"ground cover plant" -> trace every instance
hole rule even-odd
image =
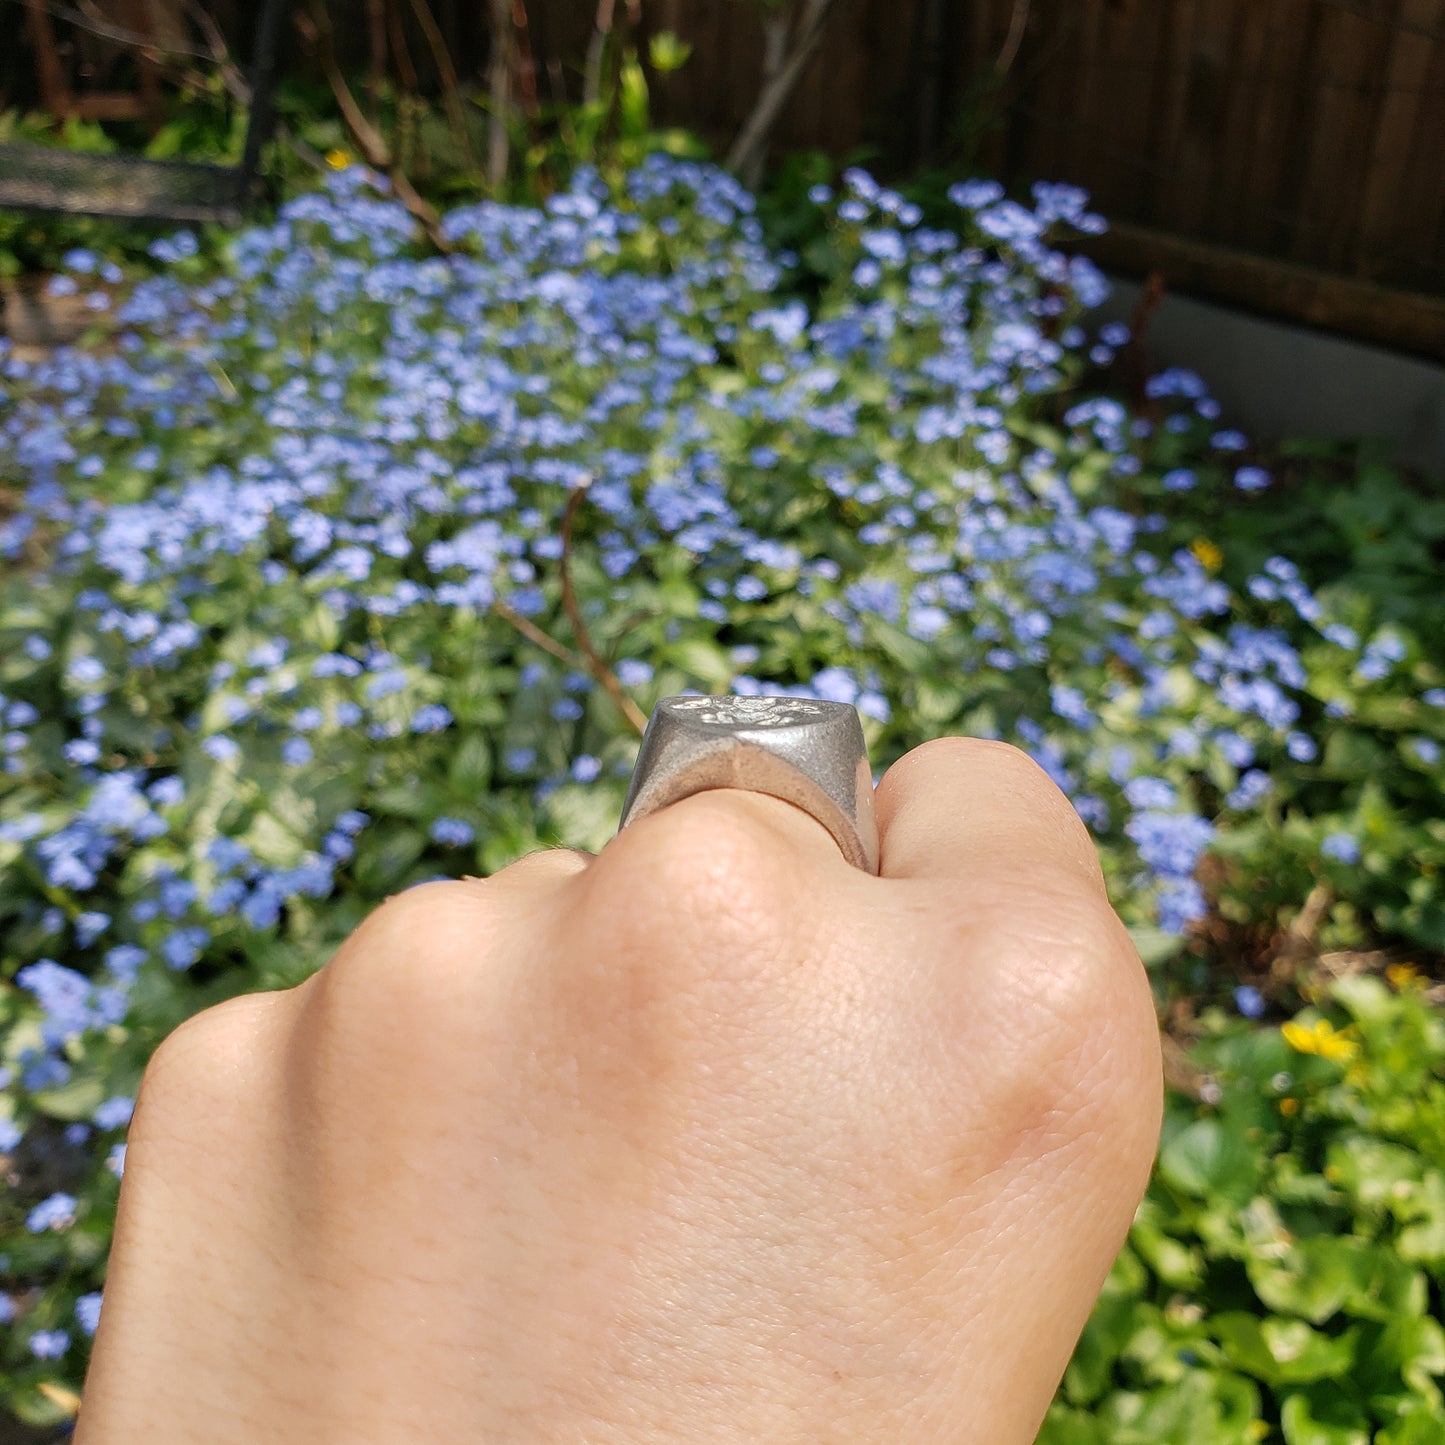
[[[1219,923],[1269,936],[1315,895],[1324,943],[1389,942],[1428,961],[1445,949],[1439,882],[1445,693],[1438,598],[1404,610],[1302,565],[1223,515],[1263,504],[1275,485],[1194,375],[1162,372],[1136,407],[1089,389],[1127,334],[1083,324],[1105,288],[1093,266],[1052,248],[1060,229],[1100,227],[1074,189],[1040,185],[1026,207],[984,181],[956,186],[947,229],[859,173],[810,193],[828,249],[802,267],[763,237],[750,196],[719,169],[656,157],[611,187],[587,169],[541,208],[478,204],[443,217],[448,256],[425,246],[406,210],[356,167],[236,238],[220,270],[181,235],[158,245],[161,273],[113,295],[84,251],[67,260],[72,283],[115,308],[112,343],[31,362],[0,354],[0,1143],[13,1183],[0,1205],[0,1396],[27,1420],[57,1422],[72,1412],[97,1314],[129,1113],[145,1059],[179,1020],[226,995],[297,983],[386,895],[432,876],[491,871],[538,845],[602,846],[615,827],[643,715],[657,697],[682,691],[790,692],[856,702],[878,770],[928,736],[961,732],[1018,741],[1058,780],[1098,837],[1113,897],[1168,997],[1212,993],[1250,1016],[1298,1002],[1209,949]],[[1399,1445],[1421,1410],[1439,1409],[1437,1330],[1379,1343],[1347,1296],[1327,1314],[1255,1279],[1231,1232],[1260,1198],[1300,1237],[1349,1232],[1404,1262],[1411,1320],[1439,1310],[1440,1028],[1416,989],[1368,996],[1356,989],[1318,1003],[1357,1010],[1353,1034],[1298,1020],[1293,1036],[1216,1021],[1199,1049],[1213,1085],[1176,1096],[1156,1188],[1049,1429],[1088,1442],[1091,1413],[1153,1440],[1366,1440],[1321,1381],[1350,1374],[1347,1405]],[[1321,1150],[1377,1139],[1422,1213],[1332,1180]],[[1294,1319],[1328,1343],[1320,1375],[1271,1368],[1301,1340]],[[1159,1424],[1174,1370],[1224,1423],[1203,1436],[1204,1404]],[[1283,1318],[1253,1344],[1223,1337],[1215,1311]],[[1420,1075],[1407,1119],[1376,1097],[1406,1064]],[[1187,1285],[1212,1330],[1170,1331]],[[1325,1075],[1356,1048],[1364,1074]],[[1240,1149],[1254,1162],[1214,1190]]]

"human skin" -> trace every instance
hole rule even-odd
[[[1163,1093],[1155,1012],[1143,967],[1107,899],[1093,844],[1069,803],[1027,756],[1002,744],[949,738],[918,747],[887,772],[876,793],[883,849],[880,878],[850,867],[820,824],[784,802],[734,790],[703,793],[636,822],[594,857],[566,850],[533,854],[488,879],[422,885],[383,904],[309,981],[207,1009],[165,1040],[146,1071],[133,1121],[103,1309],[75,1438],[77,1445],[319,1445],[908,1441],[912,1445],[1027,1445],[1034,1436],[1148,1181]]]

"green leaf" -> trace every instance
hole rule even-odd
[[[1399,1418],[1376,1434],[1374,1445],[1439,1445],[1445,1430],[1445,1419],[1438,1408],[1422,1402],[1416,1402],[1407,1406]]]
[[[1165,1180],[1185,1193],[1198,1198],[1222,1197],[1242,1206],[1253,1196],[1259,1175],[1259,1159],[1240,1133],[1228,1129],[1220,1118],[1201,1118],[1163,1144],[1158,1163],[1159,1172]]]
[[[557,789],[547,800],[544,810],[556,845],[581,848],[597,852],[616,834],[623,798],[622,788],[600,783],[583,785],[568,784]]]
[[[96,1075],[77,1071],[69,1081],[56,1087],[39,1091],[33,1096],[36,1107],[43,1113],[58,1120],[72,1122],[87,1121],[105,1097],[103,1081]]]
[[[448,769],[449,782],[458,793],[465,797],[473,797],[484,794],[490,785],[492,768],[490,751],[485,734],[479,731],[465,735],[455,747]]]
[[[1293,1393],[1285,1398],[1281,1411],[1281,1425],[1286,1445],[1371,1445],[1368,1422],[1358,1406],[1339,1385],[1323,1384],[1304,1392]]]
[[[691,56],[693,48],[690,43],[682,40],[673,31],[661,31],[652,36],[649,43],[649,60],[653,68],[663,75],[680,69]]]
[[[1367,1241],[1353,1238],[1315,1237],[1297,1241],[1278,1257],[1254,1256],[1245,1260],[1248,1275],[1261,1299],[1270,1310],[1320,1324],[1344,1308],[1373,1317],[1386,1316],[1411,1306],[1416,1314],[1424,1307],[1423,1277],[1392,1258],[1388,1250]]]
[[[1170,933],[1151,925],[1143,924],[1130,924],[1127,929],[1145,967],[1154,969],[1182,953],[1189,939],[1177,933]]]
[[[1241,1312],[1225,1312],[1211,1319],[1209,1328],[1224,1350],[1225,1357],[1239,1369],[1272,1386],[1330,1379],[1348,1371],[1356,1360],[1357,1330],[1353,1328],[1337,1338],[1325,1335],[1299,1320],[1258,1317]]]
[[[1050,1410],[1034,1445],[1110,1445],[1102,1433],[1102,1427],[1086,1412],[1055,1404]]]
[[[393,823],[380,830],[363,834],[353,864],[353,871],[358,887],[371,898],[380,899],[403,885],[410,871],[425,851],[427,839],[418,829]]]

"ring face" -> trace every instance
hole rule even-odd
[[[800,807],[828,829],[849,862],[869,873],[878,873],[879,849],[871,772],[859,717],[852,705],[796,697],[680,696],[661,700],[649,720],[618,828],[702,790],[731,787],[771,795]]]

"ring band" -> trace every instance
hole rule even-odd
[[[828,830],[849,863],[873,875],[879,870],[879,847],[871,772],[859,715],[849,704],[794,697],[682,696],[660,699],[648,722],[618,828],[698,792],[718,788],[736,788],[773,796],[803,809]]]

